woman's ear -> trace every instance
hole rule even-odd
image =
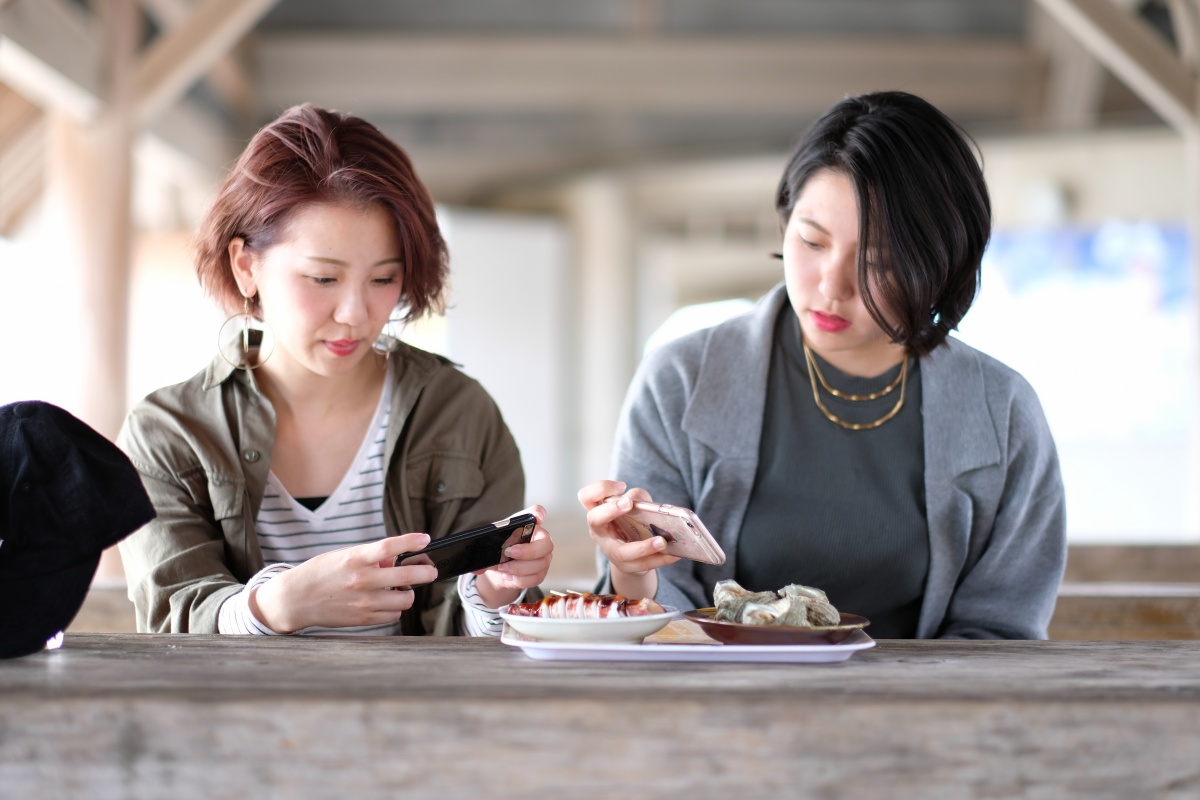
[[[245,241],[242,237],[235,237],[229,242],[228,252],[232,273],[242,295],[248,298],[255,296],[257,283],[256,272],[257,260],[255,254],[246,246]]]

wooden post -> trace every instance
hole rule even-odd
[[[77,414],[106,437],[115,438],[127,410],[127,342],[132,222],[131,216],[133,71],[141,21],[135,0],[110,0],[97,6],[104,32],[106,75],[104,104],[95,120],[83,123],[61,112],[51,112],[47,202],[48,235],[55,237],[66,266],[77,271],[77,280],[63,282],[75,287],[78,312],[70,322],[80,333],[75,350],[63,358],[79,374]],[[122,581],[122,569],[115,549],[105,554],[96,576],[99,581]]]

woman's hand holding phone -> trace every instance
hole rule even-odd
[[[411,586],[433,582],[437,577],[437,569],[428,565],[392,566],[397,555],[421,549],[430,542],[426,533],[409,533],[321,554],[278,575],[258,588],[250,597],[250,609],[259,620],[277,632],[289,633],[311,626],[344,627],[395,622],[415,602]]]
[[[549,533],[542,527],[546,514],[544,507],[536,504],[520,512],[535,515],[538,524],[530,541],[509,546],[504,553],[510,560],[487,569],[476,572],[476,588],[483,603],[489,608],[500,608],[514,602],[523,590],[538,586],[545,580],[552,558],[554,545]]]
[[[655,596],[658,585],[656,569],[680,560],[663,552],[668,543],[659,536],[632,542],[628,542],[615,521],[632,510],[634,501],[651,502],[652,498],[643,488],[628,489],[623,482],[602,480],[583,487],[578,493],[578,499],[586,510],[589,534],[610,564],[610,572],[614,591],[633,599]]]

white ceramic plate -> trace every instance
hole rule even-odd
[[[660,630],[679,614],[677,609],[665,605],[665,612],[642,616],[585,620],[571,619],[553,619],[513,615],[502,611],[499,616],[515,631],[541,641],[554,642],[600,644],[623,643],[640,643],[643,638]]]

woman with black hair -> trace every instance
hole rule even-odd
[[[1034,390],[1012,369],[948,336],[973,303],[991,223],[989,195],[972,142],[959,127],[929,103],[905,92],[881,92],[844,99],[809,128],[784,171],[775,199],[783,231],[784,280],[747,314],[662,346],[643,361],[629,391],[613,456],[617,481],[596,482],[580,490],[606,588],[684,608],[711,606],[714,582],[731,578],[759,592],[798,582],[823,589],[836,607],[868,617],[875,638],[1044,638],[1065,563],[1065,501],[1055,446]],[[719,567],[666,556],[660,537],[627,544],[613,523],[637,499],[694,508],[729,556]]]

